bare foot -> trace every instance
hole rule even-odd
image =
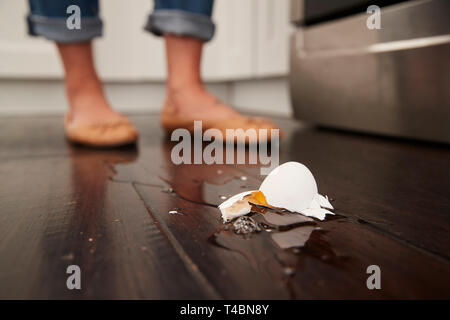
[[[68,85],[66,88],[68,97],[70,104],[70,110],[65,120],[65,126],[66,136],[70,141],[85,145],[100,147],[112,147],[125,145],[135,143],[138,138],[138,133],[135,127],[123,116],[119,113],[113,110],[108,103],[103,93],[101,83],[84,83],[81,87]]]
[[[105,123],[111,122],[123,118],[121,114],[112,109],[105,97],[103,90],[99,82],[90,80],[80,85],[75,85],[67,84],[66,91],[70,106],[69,114],[71,118],[72,125],[79,127]]]
[[[190,119],[203,120],[214,120],[225,119],[239,116],[239,113],[227,105],[223,103],[210,93],[202,86],[198,85],[191,86],[186,86],[180,89],[168,89],[168,92],[166,100],[163,108],[172,110],[180,117],[186,116]]]
[[[66,136],[70,141],[86,145],[102,147],[108,146],[109,147],[133,143],[137,142],[138,136],[138,132],[130,122],[123,116],[111,108],[105,97],[102,86],[95,69],[92,51],[92,46],[91,42],[79,42],[81,43],[56,44],[65,70],[66,92],[70,107],[70,109],[64,121],[64,127]]]
[[[257,136],[247,136],[247,134],[239,132],[246,143],[253,143],[274,138],[271,129],[279,129],[270,119],[261,118],[247,117],[242,115],[225,104],[221,102],[205,89],[201,86],[195,86],[189,87],[185,86],[183,89],[175,90],[169,88],[165,103],[161,115],[161,126],[168,132],[172,132],[179,128],[184,128],[191,131],[195,130],[194,121],[203,120],[203,129],[217,129],[226,135],[227,129],[241,129],[247,132],[248,129],[256,130]],[[263,134],[270,135],[265,137],[258,134],[260,129],[264,129]],[[229,141],[232,142],[242,138],[232,136]]]

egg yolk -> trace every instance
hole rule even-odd
[[[265,195],[260,191],[256,191],[254,192],[253,192],[249,195],[243,198],[247,201],[258,205],[268,206],[268,204]]]

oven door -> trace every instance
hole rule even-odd
[[[381,28],[372,30],[367,27],[367,19],[371,15],[365,12],[342,16],[328,20],[322,14],[322,21],[315,23],[309,23],[306,1],[293,1],[291,18],[297,26],[291,38],[290,59],[290,89],[295,117],[314,123],[339,128],[450,143],[450,20],[448,14],[450,10],[450,0],[415,0],[382,7],[380,16]]]

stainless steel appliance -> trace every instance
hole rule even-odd
[[[290,61],[290,87],[295,116],[300,119],[319,124],[339,128],[450,143],[450,0],[422,0],[400,1],[378,1],[381,9],[381,29],[370,30],[366,24],[368,18],[367,7],[377,1],[351,0],[291,0],[291,19],[296,28],[291,38]]]

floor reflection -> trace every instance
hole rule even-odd
[[[48,286],[47,293],[52,297],[80,297],[80,292],[67,290],[65,280],[69,275],[65,273],[67,266],[74,264],[80,266],[82,273],[82,279],[83,297],[95,296],[106,297],[112,297],[114,292],[102,291],[102,287],[89,285],[98,282],[109,281],[108,289],[115,287],[114,281],[119,278],[110,276],[116,268],[114,260],[102,261],[106,257],[115,257],[113,241],[115,241],[112,231],[114,220],[111,216],[111,200],[107,190],[110,185],[109,179],[114,174],[111,170],[114,164],[120,163],[124,164],[134,162],[138,157],[138,151],[135,147],[110,150],[98,150],[67,145],[69,157],[60,160],[61,167],[55,168],[54,182],[60,185],[66,196],[66,207],[61,209],[49,218],[43,237],[42,263],[40,267],[43,279],[42,286]],[[55,237],[59,238],[59,245],[55,247]],[[98,270],[98,265],[102,265],[102,271]],[[52,281],[45,281],[50,276],[52,277]],[[101,252],[100,256],[96,252]],[[92,292],[95,287],[96,292]],[[66,293],[61,296],[61,292]]]

